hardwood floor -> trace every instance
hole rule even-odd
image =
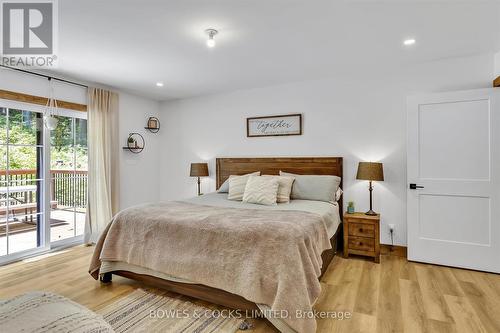
[[[344,259],[337,255],[322,280],[323,292],[315,307],[318,311],[350,311],[353,318],[344,320],[318,319],[318,332],[500,332],[500,275],[408,262],[402,257],[382,255],[380,264],[357,258]],[[86,274],[93,247],[78,246],[67,250],[29,260],[0,267],[0,300],[32,290],[46,290],[61,294],[91,309],[96,310],[140,287],[139,283],[119,277],[114,277],[112,284],[102,285]],[[252,332],[277,332],[266,321],[256,321]],[[214,307],[199,300],[197,303]]]

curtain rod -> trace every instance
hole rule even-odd
[[[36,76],[43,77],[49,80],[56,80],[65,83],[83,87],[88,89],[88,86],[83,84],[63,79],[43,74],[30,71],[17,68],[15,68],[3,65],[0,65],[1,68],[9,69],[15,71],[21,72],[27,74],[35,75]]]

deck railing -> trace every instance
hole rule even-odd
[[[87,171],[79,170],[50,170],[51,180],[51,200],[56,202],[57,206],[70,207],[74,206],[80,208],[85,208],[87,204],[87,183],[88,185]],[[0,187],[10,186],[37,185],[35,181],[37,179],[36,170],[32,169],[26,169],[22,170],[10,170],[7,175],[6,170],[0,170]],[[26,193],[12,193],[9,197],[18,196],[22,199],[26,200]],[[36,203],[36,194],[33,192],[28,194],[33,197],[29,200]]]
[[[87,204],[87,186],[88,182],[87,171],[83,171],[77,170],[78,171],[64,170],[51,170],[51,185],[52,200],[57,201],[57,205],[68,206],[73,206],[80,208],[85,208]]]

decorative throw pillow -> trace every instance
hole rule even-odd
[[[279,183],[277,179],[273,177],[250,176],[246,184],[243,198],[243,202],[265,205],[276,205]]]
[[[240,176],[232,175],[229,177],[228,181],[229,185],[228,194],[228,199],[231,200],[241,201],[243,198],[243,196],[245,189],[246,184],[250,176],[260,176],[260,171]]]
[[[217,191],[219,193],[228,193],[229,191],[229,179],[228,177],[219,188]],[[243,176],[257,175],[258,176],[260,175],[260,171],[256,172],[255,172],[244,175]]]
[[[277,202],[280,203],[289,203],[290,201],[290,197],[292,189],[292,186],[295,179],[295,177],[280,176],[266,175],[261,176],[263,177],[267,177],[277,179],[279,184],[277,196]]]
[[[296,178],[292,188],[291,197],[293,199],[311,200],[331,202],[335,202],[336,193],[341,181],[341,178],[336,176],[322,175],[298,175],[280,171],[280,176],[291,176]]]

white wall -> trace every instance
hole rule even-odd
[[[158,201],[160,193],[160,185],[158,180],[160,173],[160,158],[158,152],[160,149],[160,135],[151,133],[145,129],[147,119],[151,116],[159,117],[159,102],[124,93],[120,93],[120,137],[123,141],[123,146],[125,146],[128,135],[133,132],[140,133],[145,138],[145,149],[139,154],[135,154],[123,149],[120,156],[120,187],[121,198],[120,203],[122,209],[140,203],[154,201]]]
[[[382,243],[390,243],[387,224],[396,224],[395,244],[406,245],[406,97],[413,93],[491,87],[491,75],[494,65],[492,53],[465,58],[449,59],[398,70],[393,73],[379,73],[337,77],[323,80],[293,83],[282,85],[168,102],[162,103],[161,164],[161,199],[175,199],[192,196],[196,193],[195,180],[189,177],[189,166],[191,162],[209,160],[211,177],[203,181],[203,191],[207,192],[215,190],[215,157],[274,156],[344,156],[344,201],[354,200],[358,211],[366,211],[368,206],[367,182],[355,181],[355,175],[358,161],[383,161],[385,170],[385,182],[375,184],[374,197],[374,209],[382,213]],[[303,136],[256,138],[246,138],[245,118],[251,116],[281,114],[302,113],[304,117],[304,132]]]
[[[500,75],[500,50],[499,52],[495,54],[495,63],[494,78],[499,77]]]
[[[120,148],[121,183],[120,196],[120,207],[124,208],[139,203],[159,200],[159,184],[157,180],[159,172],[159,158],[157,153],[159,148],[159,136],[148,132],[144,128],[149,116],[158,116],[159,108],[159,102],[118,91],[119,95],[120,120],[118,125],[120,129],[120,138],[125,146],[129,132],[140,132],[146,139],[146,149],[140,154],[133,154]],[[47,79],[0,68],[0,89],[41,96],[48,96],[48,88]],[[77,103],[86,104],[87,95],[85,88],[54,81],[54,89],[56,97],[63,100]]]

